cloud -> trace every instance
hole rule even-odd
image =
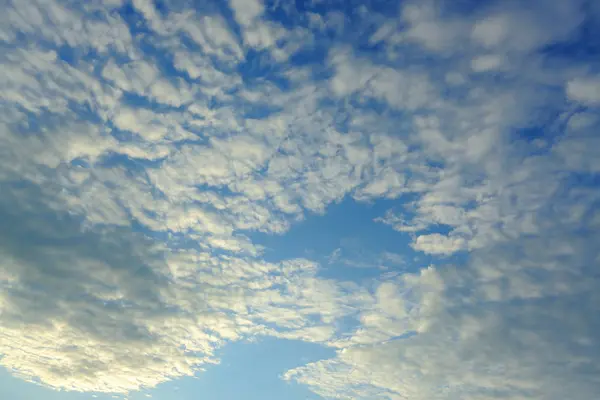
[[[276,23],[261,18],[265,11],[265,6],[261,0],[252,0],[248,1],[236,0],[230,0],[230,6],[234,14],[236,20],[242,31],[244,42],[249,46],[259,50],[268,49],[275,47],[277,41],[284,36],[284,30]]]
[[[398,43],[409,41],[418,43],[431,51],[449,54],[462,52],[470,48],[466,45],[471,39],[473,47],[480,46],[488,50],[495,49],[510,52],[531,52],[547,44],[569,39],[584,20],[580,2],[565,4],[558,2],[549,2],[535,1],[526,9],[517,2],[512,1],[501,3],[492,2],[474,8],[471,13],[460,15],[460,5],[453,12],[451,4],[427,1],[419,3],[409,2],[401,6],[401,16],[408,25],[408,29],[400,34],[401,39]],[[551,29],[558,20],[564,21],[559,28]]]
[[[19,34],[23,35],[25,39],[31,39],[36,42],[41,41],[47,41],[57,46],[65,45],[86,50],[93,49],[102,54],[112,51],[122,54],[130,54],[133,50],[131,33],[126,23],[120,18],[110,12],[119,6],[121,2],[94,2],[84,7],[72,7],[63,3],[39,1],[35,1],[24,4],[17,1],[11,1],[6,12],[2,17],[2,28],[0,34],[9,44],[19,39]],[[82,18],[90,13],[94,13],[94,18]]]
[[[306,384],[325,398],[412,398],[416,399],[491,398],[591,398],[597,390],[597,341],[591,337],[599,321],[588,317],[598,306],[595,274],[589,275],[598,256],[595,251],[598,234],[595,219],[595,186],[578,187],[565,172],[596,173],[594,159],[583,147],[591,148],[597,121],[595,111],[572,114],[569,120],[570,130],[547,152],[535,156],[525,155],[534,145],[521,141],[507,143],[487,128],[507,132],[515,126],[529,123],[522,114],[494,95],[502,97],[497,87],[486,87],[495,93],[481,98],[475,89],[469,89],[477,103],[436,104],[437,117],[417,119],[416,128],[439,167],[413,170],[424,174],[409,179],[404,190],[421,192],[416,200],[402,205],[403,212],[391,212],[379,219],[400,231],[417,233],[412,247],[430,253],[451,254],[459,250],[470,249],[468,265],[435,268],[444,289],[431,293],[430,301],[437,305],[423,319],[428,327],[420,332],[406,320],[394,320],[381,309],[375,309],[362,317],[360,326],[344,341],[336,343],[342,348],[334,358],[315,362],[289,371],[284,377]],[[499,22],[478,30],[483,44],[489,48],[501,46],[503,27]],[[449,49],[433,29],[426,38],[413,31],[411,37],[435,52]],[[418,297],[384,288],[387,301],[393,304],[421,304]],[[532,82],[527,80],[522,87],[508,86],[509,98],[520,98],[519,107],[530,107],[528,91]],[[563,36],[558,33],[551,38],[536,35],[514,51],[526,51]],[[567,82],[568,97],[589,106],[594,102],[581,92],[579,99]],[[462,35],[461,23],[436,25]],[[440,228],[450,228],[450,235],[423,232]],[[407,313],[397,310],[391,315],[398,317]],[[562,85],[565,77],[559,77],[556,84]],[[557,181],[551,174],[565,176]],[[535,24],[544,24],[543,15]],[[496,113],[504,109],[502,119]],[[416,19],[424,14],[410,14]],[[389,46],[400,46],[390,40]],[[453,33],[443,39],[453,39]]]
[[[456,252],[465,248],[465,239],[458,237],[450,237],[435,233],[436,234],[422,235],[418,235],[413,246],[414,250],[422,251],[426,253],[448,255]]]
[[[600,104],[600,82],[600,78],[596,77],[581,77],[569,81],[566,88],[568,97],[573,100],[587,105],[594,106]]]
[[[471,65],[473,71],[478,72],[484,72],[498,69],[502,66],[503,62],[502,58],[496,55],[483,55],[477,57],[472,60]]]
[[[234,62],[242,60],[244,55],[238,40],[229,29],[225,20],[220,15],[201,16],[199,22],[194,18],[190,18],[183,24],[181,29],[189,35],[202,49],[206,54],[216,56],[220,61]]]
[[[242,26],[249,25],[252,21],[261,16],[264,12],[265,7],[261,0],[257,0],[247,1],[232,0],[230,3],[231,7],[235,14],[237,22]]]
[[[48,209],[48,197],[30,185],[20,188],[6,185],[3,193],[1,211],[5,226],[2,243],[3,273],[8,275],[3,280],[1,317],[3,327],[0,348],[3,355],[2,364],[26,379],[39,379],[46,384],[59,388],[93,391],[126,391],[145,386],[153,386],[167,377],[189,374],[194,366],[211,361],[211,353],[218,336],[198,335],[187,342],[188,349],[202,352],[196,356],[178,348],[191,318],[169,310],[167,266],[161,258],[161,249],[142,237],[121,228],[113,228],[105,232],[93,230],[82,232],[76,218]],[[164,335],[169,330],[181,332],[174,335]]]
[[[331,91],[338,96],[347,96],[358,92],[364,96],[378,99],[395,108],[412,110],[424,107],[431,101],[434,90],[426,76],[406,71],[397,70],[373,64],[367,60],[363,60],[353,55],[350,51],[339,50],[332,52],[330,57],[336,73],[331,82]]]
[[[306,13],[270,3],[230,1],[228,11],[213,5],[165,4],[135,0],[132,9],[122,2],[11,2],[1,17],[0,36],[5,43],[0,82],[0,218],[3,222],[0,270],[0,363],[22,378],[69,390],[124,393],[193,374],[217,361],[214,351],[232,341],[263,335],[314,342],[337,349],[336,356],[293,369],[285,375],[326,398],[413,399],[591,399],[598,390],[598,279],[598,161],[597,63],[586,59],[563,59],[547,49],[585,34],[581,26],[589,22],[576,2],[489,3],[466,14],[450,2],[405,3],[388,18],[366,4],[351,15],[307,5]],[[268,263],[254,234],[282,235],[308,215],[323,213],[342,199],[376,206],[381,221],[409,239],[413,250],[426,254],[433,265],[418,271],[399,247],[394,253],[358,254],[345,248],[331,255],[330,262],[372,268],[387,266],[393,273],[375,271],[373,279],[324,278],[316,261],[295,258]]]

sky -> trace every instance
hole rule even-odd
[[[377,400],[593,400],[600,397],[600,19],[600,2],[592,0],[265,1],[261,0],[1,0],[0,21],[0,398],[11,400],[149,399],[266,400],[370,399]]]

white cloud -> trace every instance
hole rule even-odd
[[[410,26],[406,33],[406,38],[420,43],[427,48],[436,51],[444,51],[456,45],[460,37],[464,35],[464,31],[466,27],[464,21],[458,20],[444,20],[438,17],[439,10],[437,10],[434,2],[429,1],[419,4],[406,3],[402,8],[402,17],[407,23]]]
[[[598,391],[597,284],[593,270],[598,260],[598,189],[591,182],[599,170],[596,77],[576,71],[594,71],[589,65],[548,68],[536,51],[546,45],[571,38],[583,19],[577,2],[534,2],[525,9],[517,2],[482,6],[466,17],[450,13],[443,3],[403,4],[400,13],[406,26],[361,9],[351,30],[385,49],[380,55],[334,40],[350,30],[342,12],[310,17],[310,28],[291,29],[269,19],[263,2],[230,2],[240,34],[212,9],[157,10],[152,0],[133,2],[150,31],[133,35],[115,8],[119,3],[12,2],[0,18],[0,36],[7,42],[0,85],[0,183],[1,251],[0,274],[0,363],[23,377],[60,389],[126,392],[191,374],[215,360],[213,352],[230,341],[261,335],[316,342],[339,350],[336,357],[293,369],[286,376],[329,398],[479,399],[483,398],[590,399]],[[456,251],[468,251],[466,264],[425,268],[417,273],[403,273],[413,265],[408,257],[394,253],[369,254],[361,259],[346,248],[332,258],[337,264],[386,269],[379,277],[354,283],[321,277],[317,263],[299,259],[270,263],[261,259],[265,250],[251,240],[253,232],[283,234],[308,213],[324,213],[331,204],[344,198],[373,203],[382,199],[394,209],[377,219],[414,238],[411,249],[428,254],[441,265]],[[296,50],[316,44],[324,46],[329,58],[298,67],[286,62]],[[474,72],[502,70],[502,84]],[[248,46],[258,50],[257,58],[242,66]],[[253,67],[269,69],[267,76],[247,77]],[[315,44],[316,34],[335,37]],[[551,126],[546,115],[560,115]],[[530,130],[543,138],[528,140]]]
[[[331,91],[338,96],[346,96],[357,93],[361,95],[378,99],[395,108],[412,110],[428,106],[429,101],[433,101],[434,89],[425,75],[389,68],[383,65],[377,65],[367,60],[356,57],[347,50],[338,50],[331,53],[330,61],[336,72],[330,83]]]
[[[112,7],[96,7],[96,18],[85,18],[87,9],[52,1],[35,1],[24,3],[17,1],[10,1],[6,11],[0,18],[0,34],[8,43],[18,39],[18,34],[22,34],[33,42],[46,40],[58,46],[65,45],[87,49],[94,49],[104,54],[110,51],[115,51],[122,54],[129,54],[133,52],[132,38],[128,27],[121,19],[110,12]]]
[[[471,65],[472,70],[476,72],[484,72],[498,69],[502,66],[503,62],[502,58],[496,55],[483,55],[477,57],[472,60]]]
[[[157,11],[152,0],[133,0],[133,5],[144,17],[150,26],[156,31],[163,34],[163,22],[161,17]]]
[[[465,239],[458,237],[451,237],[435,233],[434,234],[422,235],[417,236],[415,241],[411,246],[418,251],[422,251],[426,253],[435,254],[449,255],[461,250],[464,250],[466,246]]]
[[[258,334],[325,342],[335,333],[331,321],[353,310],[343,304],[357,301],[346,297],[336,282],[314,279],[315,267],[303,259],[275,265],[252,259],[245,259],[186,250],[171,251],[127,229],[111,228],[103,231],[93,228],[82,233],[76,219],[46,208],[49,197],[45,194],[29,197],[36,189],[31,186],[26,194],[13,188],[2,195],[3,220],[12,228],[3,231],[2,262],[3,274],[0,317],[4,328],[0,336],[2,364],[27,380],[36,378],[52,387],[79,391],[124,392],[152,386],[174,377],[193,374],[203,364],[216,362],[212,352],[227,341]],[[25,242],[26,237],[40,242],[55,241],[53,248]],[[309,315],[320,314],[322,322],[310,322]],[[22,331],[23,323],[28,325],[27,333]],[[281,284],[285,290],[276,289]]]
[[[472,30],[472,37],[476,43],[488,48],[502,48],[514,51],[531,51],[553,42],[569,38],[582,22],[584,18],[580,7],[581,2],[564,3],[556,1],[544,3],[536,1],[532,3],[531,7],[526,8],[515,2],[510,2],[492,7],[489,13],[475,23]],[[556,21],[563,22],[558,26]]]
[[[472,35],[473,39],[485,47],[490,48],[496,47],[504,42],[510,33],[510,23],[508,15],[496,15],[494,16],[488,17],[479,21],[473,26]]]
[[[600,77],[580,77],[572,80],[568,82],[566,87],[567,95],[571,100],[592,106],[596,106],[600,104]]]
[[[118,88],[125,91],[129,91],[142,94],[146,92],[149,86],[157,79],[159,72],[157,68],[152,64],[143,60],[132,61],[122,66],[118,66],[111,59],[102,69],[102,76],[106,79],[115,83]]]
[[[565,163],[567,168],[574,171],[595,173],[600,170],[600,163],[594,153],[596,147],[599,143],[597,132],[599,119],[598,113],[591,111],[586,111],[573,114],[567,122],[567,129],[568,135],[561,139],[553,149],[556,153]]]
[[[237,39],[231,31],[222,17],[218,15],[202,16],[194,16],[186,20],[181,26],[182,31],[186,32],[202,49],[205,54],[217,56],[219,60],[231,62],[240,61],[244,56],[243,52]]]
[[[244,41],[248,46],[261,50],[273,48],[278,40],[284,36],[284,29],[276,23],[261,18],[264,13],[265,7],[262,0],[229,0],[230,6],[234,14],[236,20],[242,30]]]
[[[239,24],[244,26],[248,25],[264,13],[264,5],[261,0],[252,0],[248,1],[236,0],[231,0],[230,5],[232,9]]]

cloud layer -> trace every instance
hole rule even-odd
[[[197,5],[182,0],[160,5],[152,1],[14,1],[0,16],[3,73],[0,79],[0,239],[0,363],[18,376],[68,390],[124,393],[194,373],[217,362],[213,352],[229,342],[263,335],[314,342],[337,349],[337,356],[288,371],[283,377],[299,381],[324,398],[389,399],[592,399],[600,389],[599,297],[600,227],[597,148],[600,125],[600,64],[589,52],[600,15],[594,2],[534,1],[525,8],[520,2],[488,2],[468,11],[453,2],[406,2],[382,11],[376,3],[347,8],[314,3],[300,10],[279,2],[243,1]],[[355,282],[343,276],[324,278],[317,263],[305,258],[266,262],[265,249],[252,238],[256,232],[281,236],[308,215],[321,214],[342,198],[366,204],[385,199],[391,207],[375,221],[410,238],[410,247],[431,257],[432,265]]]

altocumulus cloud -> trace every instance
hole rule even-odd
[[[449,1],[349,4],[316,1],[298,8],[284,2],[240,1],[195,4],[187,1],[8,1],[0,17],[1,63],[0,106],[0,363],[17,376],[59,389],[124,393],[197,372],[219,362],[214,351],[233,341],[265,336],[314,342],[335,349],[337,355],[286,371],[282,378],[299,382],[325,398],[386,399],[595,399],[600,391],[600,275],[600,157],[600,65],[595,54],[600,8],[594,1],[492,1],[466,6]],[[411,251],[426,253],[433,265],[405,273],[379,275],[362,281],[322,276],[319,263],[305,258],[266,262],[265,249],[252,238],[255,232],[281,236],[307,215],[327,212],[327,206],[345,199],[367,204],[384,198],[391,207],[375,220],[409,238]]]

